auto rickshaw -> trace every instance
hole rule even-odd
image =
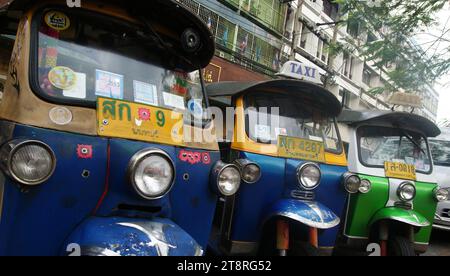
[[[219,151],[212,124],[201,115],[208,105],[200,69],[206,66],[214,54],[214,40],[206,25],[196,16],[173,0],[133,1],[81,1],[81,8],[69,8],[66,1],[2,1],[0,5],[1,34],[15,34],[15,45],[11,55],[3,99],[0,104],[0,158],[1,162],[0,203],[0,255],[110,255],[133,256],[173,255],[178,256],[203,254],[209,237],[217,200],[216,190],[231,194],[239,184],[239,172],[236,166],[219,162]],[[209,175],[214,177],[214,191],[210,186]],[[203,134],[210,139],[190,139]]]
[[[317,255],[323,253],[319,249],[330,249],[335,245],[340,223],[340,216],[344,213],[347,194],[345,186],[359,184],[354,182],[356,176],[348,175],[346,158],[335,119],[340,113],[342,108],[338,100],[332,93],[320,86],[304,80],[286,79],[279,79],[261,82],[226,82],[207,85],[207,92],[212,106],[216,106],[225,111],[230,109],[236,113],[235,120],[228,116],[225,138],[220,144],[222,161],[237,164],[241,171],[242,182],[238,193],[232,196],[221,197],[217,210],[215,224],[209,248],[213,254],[238,255]]]
[[[434,167],[428,144],[428,137],[437,137],[441,132],[438,127],[431,121],[418,115],[408,113],[385,111],[344,111],[338,121],[350,125],[349,157],[349,168],[352,173],[357,173],[362,183],[359,189],[355,187],[351,189],[352,194],[349,199],[346,218],[343,224],[343,235],[335,254],[357,254],[355,249],[365,251],[369,247],[384,256],[412,256],[426,252],[432,230],[432,224],[438,202],[445,201],[448,196],[448,192],[438,187],[434,173]]]

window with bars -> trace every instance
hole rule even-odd
[[[283,33],[284,24],[286,19],[287,5],[278,0],[220,0],[232,5],[236,8],[253,16],[264,25],[277,32],[281,34]]]
[[[192,0],[179,0],[182,4],[196,14],[207,24],[214,36],[219,49],[226,51],[228,53],[222,53],[222,57],[235,62],[235,55],[240,59],[244,58],[269,68],[272,70],[278,70],[280,63],[279,56],[280,50],[269,42],[271,40],[261,38],[221,16],[215,12]],[[257,3],[253,0],[244,0],[243,3],[247,2],[248,4]],[[238,4],[239,0],[232,0],[234,2]]]

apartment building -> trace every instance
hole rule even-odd
[[[358,24],[350,24],[336,28],[334,23],[338,18],[338,5],[331,0],[180,0],[180,2],[199,15],[207,24],[215,36],[217,45],[216,57],[205,72],[205,79],[210,82],[219,81],[251,79],[260,80],[271,78],[278,72],[282,64],[294,56],[296,60],[306,64],[318,66],[322,75],[334,73],[333,84],[329,87],[342,101],[347,108],[356,109],[391,109],[393,105],[389,103],[390,94],[373,95],[370,90],[381,86],[390,81],[385,72],[395,67],[381,69],[375,67],[373,62],[368,62],[360,58],[357,48],[349,52],[339,55],[330,62],[328,45],[334,38],[341,42],[351,38],[355,45],[361,45],[367,41],[378,40],[379,34],[369,33],[360,29]],[[426,91],[414,91],[422,98],[422,108],[413,111],[435,121],[437,117],[439,94],[428,84]],[[396,110],[411,111],[409,107],[397,107]],[[298,15],[300,24],[294,24]]]

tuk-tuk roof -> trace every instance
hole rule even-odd
[[[328,116],[335,117],[339,115],[342,110],[341,104],[335,96],[331,92],[320,86],[307,82],[298,80],[286,79],[276,79],[278,80],[273,80],[257,82],[220,82],[207,85],[207,93],[209,98],[219,98],[212,100],[217,100],[223,103],[224,102],[223,98],[226,97],[230,99],[226,104],[231,105],[231,98],[245,93],[252,92],[261,92],[268,91],[285,92],[290,93],[301,99],[303,97],[313,99],[318,103],[316,107],[326,112]]]
[[[215,51],[215,42],[212,34],[204,22],[195,14],[190,11],[175,0],[154,0],[150,1],[136,0],[82,0],[81,3],[86,2],[101,2],[122,7],[129,12],[134,17],[140,16],[151,19],[156,22],[163,22],[176,30],[181,34],[187,27],[195,28],[199,33],[203,42],[202,49],[195,55],[185,55],[194,63],[203,68],[207,66],[214,55]],[[15,32],[14,27],[17,27],[18,15],[28,7],[43,0],[0,0],[0,31],[9,32]],[[60,0],[62,4],[66,5],[67,0]]]
[[[338,118],[339,122],[352,126],[356,126],[366,124],[392,125],[394,127],[403,127],[411,130],[415,130],[429,137],[436,137],[440,135],[441,131],[435,123],[422,116],[415,114],[403,112],[383,111],[364,111],[344,110]]]

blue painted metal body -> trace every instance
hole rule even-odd
[[[69,238],[67,244],[75,244],[80,247],[80,254],[86,256],[192,256],[202,254],[202,249],[191,236],[172,221],[167,219],[155,218],[151,220],[111,217],[113,218],[90,218],[79,227]],[[62,252],[62,254],[67,254],[67,252]]]
[[[250,153],[241,152],[240,157],[257,163],[261,168],[262,172],[262,176],[258,183],[252,184],[242,184],[239,192],[236,198],[232,226],[231,240],[237,241],[258,242],[261,237],[264,224],[269,216],[286,212],[295,213],[301,216],[309,216],[309,220],[313,221],[318,213],[311,210],[317,208],[324,214],[329,214],[330,210],[334,215],[330,215],[329,219],[333,220],[336,217],[343,215],[347,198],[347,194],[341,184],[341,177],[347,171],[347,167],[335,166],[321,164],[322,178],[320,187],[315,190],[315,202],[309,202],[305,204],[291,196],[292,192],[301,190],[297,178],[297,168],[306,162],[299,160],[293,160],[262,155]],[[335,226],[332,228],[319,232],[319,245],[322,247],[329,247],[334,246],[338,235],[339,227]],[[311,204],[316,205],[311,208]],[[299,201],[294,204],[293,201]]]
[[[168,218],[185,231],[187,235],[175,234],[180,237],[192,237],[202,248],[206,248],[212,224],[216,203],[216,196],[209,189],[209,177],[212,166],[219,158],[219,152],[210,152],[211,164],[206,165],[202,163],[193,165],[180,161],[178,157],[179,148],[118,139],[107,139],[47,130],[18,125],[14,128],[13,139],[22,138],[39,140],[49,145],[55,152],[57,159],[56,172],[45,184],[23,190],[7,176],[4,185],[4,194],[3,209],[0,225],[0,255],[56,255],[61,253],[65,246],[65,242],[72,233],[90,232],[89,227],[97,229],[98,224],[92,222],[81,224],[93,216],[104,217],[137,218],[143,221],[157,221],[161,218]],[[128,163],[133,155],[144,148],[157,148],[166,151],[174,161],[177,173],[175,185],[170,193],[158,201],[143,200],[132,188],[126,176]],[[78,159],[77,152],[77,145],[93,145],[93,159]],[[105,197],[97,213],[92,214],[105,191],[105,185],[109,186]],[[109,181],[106,185],[108,146],[110,150],[110,170]],[[189,246],[186,252],[173,251],[177,254],[185,255],[192,251]],[[83,171],[89,171],[89,177],[83,177]],[[189,180],[183,179],[183,174],[189,174]],[[165,221],[168,226],[172,224]]]

